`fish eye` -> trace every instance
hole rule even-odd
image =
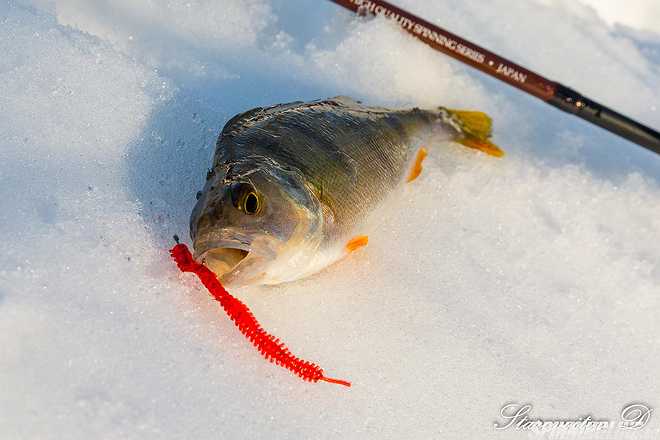
[[[259,210],[260,206],[259,198],[255,192],[251,191],[245,195],[243,199],[243,209],[246,214],[252,215],[256,214]]]
[[[234,182],[229,188],[233,205],[234,207],[248,215],[254,215],[259,213],[262,208],[262,199],[253,186],[250,184],[242,182]]]

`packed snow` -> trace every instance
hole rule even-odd
[[[660,385],[660,159],[640,148],[537,101],[430,50],[383,19],[359,20],[332,3],[310,0],[182,0],[160,1],[11,0],[0,3],[0,223],[4,243],[0,259],[0,439],[426,438],[479,439],[527,437],[525,432],[493,430],[502,406],[507,402],[533,403],[535,417],[576,419],[588,415],[617,422],[622,406],[633,401],[659,407]],[[367,230],[369,246],[312,278],[272,288],[254,287],[234,290],[269,330],[286,341],[295,354],[319,363],[329,376],[352,380],[353,388],[307,383],[261,358],[192,275],[179,273],[167,255],[175,232],[187,241],[188,217],[205,175],[219,130],[232,115],[251,107],[346,94],[369,103],[396,107],[441,105],[487,111],[495,119],[495,140],[508,154],[500,160],[451,144],[433,143],[422,176],[390,199]],[[622,2],[550,0],[436,1],[396,0],[399,5],[656,128],[660,128],[660,13],[656,0]],[[625,438],[658,438],[660,422],[655,416],[645,428]]]

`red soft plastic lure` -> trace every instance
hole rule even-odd
[[[347,381],[325,377],[323,370],[320,366],[293,355],[283,342],[263,329],[250,310],[243,302],[233,296],[225,289],[212,271],[202,264],[195,262],[186,244],[177,244],[169,251],[181,271],[195,273],[211,294],[219,303],[244,336],[249,340],[266,359],[279,365],[291,371],[306,381],[318,382],[319,380],[350,387],[351,383]]]

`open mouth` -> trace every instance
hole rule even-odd
[[[246,258],[249,253],[246,249],[228,248],[216,248],[208,250],[195,258],[205,265],[220,278],[224,275],[232,271]]]

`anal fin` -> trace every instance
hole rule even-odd
[[[408,176],[405,182],[411,182],[417,178],[421,173],[423,168],[422,164],[424,160],[428,154],[426,148],[422,147],[417,152],[415,160]]]

